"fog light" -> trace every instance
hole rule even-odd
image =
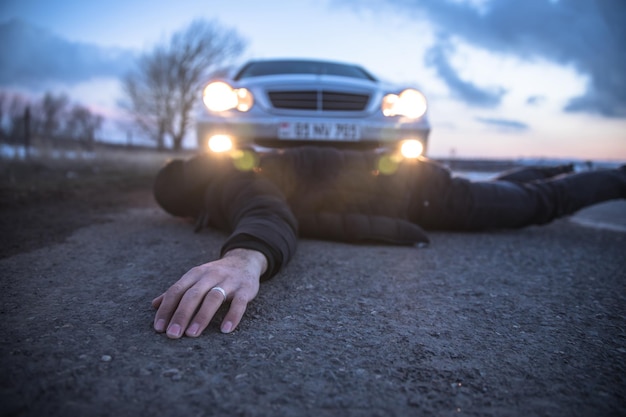
[[[233,140],[227,135],[219,134],[211,137],[208,141],[208,145],[209,149],[213,152],[220,153],[228,151],[232,149],[233,145]]]
[[[423,153],[424,148],[422,144],[419,140],[414,139],[410,139],[402,142],[400,150],[402,155],[403,156],[408,159],[413,159],[418,157]]]

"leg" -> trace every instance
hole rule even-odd
[[[522,184],[504,181],[482,182],[471,183],[470,190],[472,205],[465,220],[465,229],[476,230],[494,228],[515,228],[535,224],[545,224],[557,218],[571,214],[587,206],[614,199],[626,198],[626,166],[619,169],[587,172],[560,177],[545,181],[536,181]]]
[[[519,168],[507,171],[498,176],[495,180],[507,181],[523,183],[551,178],[559,175],[573,172],[573,164],[566,164],[568,165],[563,165],[551,167],[529,167]]]

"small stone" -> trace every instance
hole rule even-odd
[[[180,370],[176,368],[173,368],[163,371],[162,376],[171,378],[173,380],[178,380],[182,379],[182,374]]]
[[[101,356],[101,361],[106,362],[110,362],[112,359],[113,358],[109,355],[105,355]]]

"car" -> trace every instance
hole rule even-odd
[[[430,131],[426,98],[418,89],[406,86],[395,86],[382,82],[359,65],[331,61],[308,59],[267,59],[249,61],[231,76],[212,80],[204,87],[202,94],[203,105],[196,121],[198,146],[211,152],[223,152],[252,145],[264,147],[284,147],[307,144],[326,145],[347,148],[377,148],[399,150],[404,157],[417,157],[425,153]]]

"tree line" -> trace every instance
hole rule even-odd
[[[123,95],[118,104],[130,117],[136,129],[155,143],[158,149],[165,149],[168,145],[174,150],[182,150],[183,140],[189,133],[194,121],[194,114],[200,101],[203,87],[210,77],[226,72],[233,61],[239,57],[245,48],[245,42],[234,30],[223,27],[214,21],[195,20],[186,27],[176,32],[167,40],[160,42],[150,50],[139,55],[129,71],[120,79]],[[0,91],[0,141],[30,146],[31,138],[54,144],[55,140],[66,139],[77,140],[90,149],[96,140],[96,134],[103,127],[104,118],[81,104],[72,104],[66,95],[47,93],[40,99],[33,100],[19,94]]]
[[[67,95],[61,94],[46,93],[39,99],[30,99],[18,93],[0,91],[0,141],[7,143],[30,147],[33,139],[45,142],[51,142],[55,140],[72,140],[81,143],[86,149],[91,149],[96,139],[96,132],[101,128],[104,118],[81,104],[71,103]]]

